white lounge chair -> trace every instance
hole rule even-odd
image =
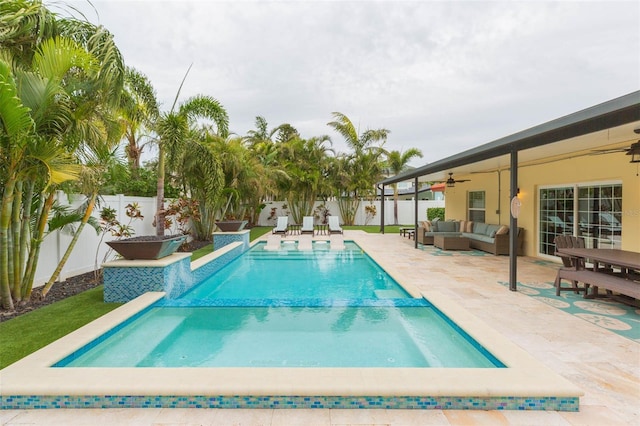
[[[341,228],[339,224],[339,220],[337,216],[329,216],[328,219],[328,224],[329,232],[330,234],[337,233],[343,234],[343,229]]]
[[[307,234],[309,233],[313,235],[314,231],[314,217],[312,216],[304,216],[303,218],[303,222],[302,226],[300,230],[301,234]]]
[[[288,229],[288,216],[280,216],[277,218],[277,222],[276,227],[273,228],[272,233],[275,234],[281,234],[283,237],[287,235]]]

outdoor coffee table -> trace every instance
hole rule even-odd
[[[469,239],[465,237],[457,236],[440,236],[436,235],[434,238],[434,246],[440,248],[444,250],[469,250]]]

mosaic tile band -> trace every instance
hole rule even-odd
[[[355,397],[325,396],[74,396],[63,395],[59,396],[2,396],[1,409],[45,409],[68,408],[221,408],[238,409],[242,408],[275,409],[279,408],[286,409],[316,408],[321,409],[435,409],[478,410],[549,410],[578,412],[580,399],[572,397],[565,398],[551,397],[453,397],[399,396],[389,397],[377,396]]]

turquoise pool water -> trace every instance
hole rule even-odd
[[[295,244],[283,244],[279,251],[264,251],[264,244],[258,244],[179,299],[160,301],[56,364],[55,367],[389,367],[493,368],[504,366],[423,298],[411,298],[397,283],[354,243],[347,241],[345,250],[330,250],[328,244],[314,244],[314,251],[299,251]]]
[[[283,299],[306,298],[341,299],[363,298],[372,299],[409,297],[407,292],[354,243],[346,241],[344,250],[331,250],[329,244],[314,243],[314,251],[299,251],[296,244],[283,244],[279,251],[265,251],[265,244],[257,244],[250,250],[186,294],[180,299],[189,300],[220,299]]]
[[[101,344],[69,361],[65,366],[100,367],[364,367],[433,367],[462,368],[472,366],[478,368],[496,367],[495,362],[461,334],[434,310],[423,307],[401,307],[379,306],[347,307],[209,307],[187,308],[164,307],[151,309],[135,321],[105,339]]]

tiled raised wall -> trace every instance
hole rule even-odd
[[[579,411],[579,398],[571,397],[564,398],[550,397],[493,397],[489,398],[471,397],[458,397],[400,396],[372,396],[352,397],[330,396],[78,396],[63,395],[59,396],[2,396],[1,409],[40,409],[63,408],[251,408],[272,409],[277,408],[292,409],[296,408],[341,409],[424,409],[491,410],[538,410]]]
[[[175,253],[170,256],[159,260],[143,261],[117,260],[103,265],[104,277],[104,302],[128,302],[147,292],[156,291],[163,291],[167,293],[167,297],[175,297],[190,288],[194,284],[190,266],[190,253]]]
[[[214,251],[219,249],[231,243],[236,242],[242,242],[244,246],[243,250],[247,250],[250,246],[250,230],[245,230],[237,232],[217,232],[213,233],[213,243]]]

